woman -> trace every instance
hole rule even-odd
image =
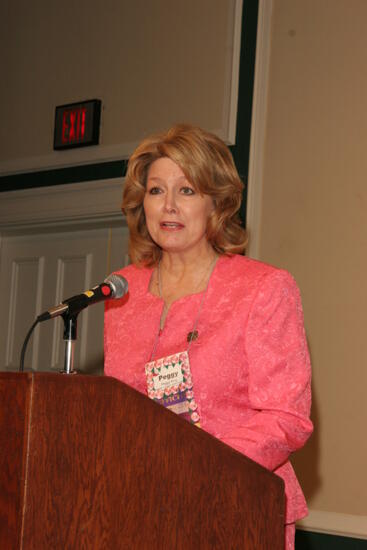
[[[200,129],[186,125],[177,125],[167,132],[145,139],[130,158],[124,191],[123,208],[130,231],[130,256],[133,264],[120,271],[129,282],[130,299],[122,307],[118,300],[107,305],[105,323],[105,373],[121,380],[167,405],[166,394],[177,397],[174,409],[213,435],[282,477],[286,487],[286,548],[294,548],[294,523],[307,513],[306,503],[288,458],[291,453],[303,446],[312,431],[309,415],[310,403],[310,364],[304,332],[300,296],[295,282],[287,272],[240,255],[246,246],[246,235],[238,216],[243,187],[228,149],[219,138]],[[186,378],[193,382],[186,389],[182,382],[157,383],[163,357],[173,379],[181,374],[176,369],[177,356],[181,358]]]

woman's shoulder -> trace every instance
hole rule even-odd
[[[135,264],[130,264],[126,266],[125,266],[114,272],[115,273],[119,275],[126,276],[130,276],[142,278],[147,276],[152,273],[152,268],[145,267],[143,266],[139,266]]]
[[[125,276],[138,274],[142,272],[145,268],[140,268],[136,265],[134,264],[130,264],[128,265],[123,267],[113,272],[119,275]]]
[[[260,288],[270,286],[283,286],[298,287],[292,275],[286,269],[274,266],[268,263],[240,255],[230,255],[221,257],[221,267],[222,275],[232,281],[239,281],[254,288]]]
[[[233,275],[237,274],[241,276],[250,277],[257,277],[261,278],[268,275],[273,275],[285,273],[289,273],[283,269],[262,261],[250,258],[246,256],[234,254],[236,255],[230,255],[222,256],[221,260],[224,269],[229,271]]]
[[[263,312],[268,311],[281,306],[282,311],[302,311],[300,290],[293,276],[285,269],[276,267],[270,264],[242,256],[235,255],[225,259],[222,263],[222,276],[217,285],[221,288],[226,288],[236,299],[240,303],[243,298],[248,304],[257,304],[257,311]]]
[[[114,272],[115,273],[122,276],[127,280],[129,287],[129,292],[133,289],[141,288],[143,284],[143,288],[147,288],[149,283],[152,272],[152,268],[142,267],[138,266],[134,264],[130,264]]]

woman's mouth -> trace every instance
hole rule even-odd
[[[164,230],[173,230],[173,231],[182,229],[183,227],[184,229],[184,225],[178,222],[164,221],[162,222],[160,222],[160,227]]]

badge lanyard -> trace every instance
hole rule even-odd
[[[175,354],[154,360],[156,350],[161,332],[160,324],[158,329],[153,347],[150,361],[145,366],[147,381],[148,396],[167,408],[180,415],[192,423],[199,426],[200,417],[197,409],[197,405],[194,399],[193,386],[188,352],[191,346],[192,341],[198,338],[197,327],[207,292],[210,280],[217,259],[216,257],[211,267],[207,283],[200,301],[199,307],[194,322],[192,331],[188,333],[187,339],[188,343],[186,350],[179,352]],[[159,266],[158,264],[158,279],[160,296],[162,297]]]

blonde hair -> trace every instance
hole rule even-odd
[[[132,262],[139,265],[152,266],[157,264],[161,254],[161,249],[151,238],[146,225],[143,203],[146,190],[146,183],[148,171],[152,163],[159,158],[167,157],[179,166],[188,180],[198,192],[211,196],[215,207],[208,219],[206,237],[218,254],[244,253],[247,241],[246,230],[242,227],[238,212],[240,207],[244,186],[237,172],[231,153],[223,141],[216,136],[197,127],[185,124],[174,125],[166,132],[153,135],[143,140],[129,159],[123,195],[122,210],[126,217],[130,233],[129,242],[129,253]]]

